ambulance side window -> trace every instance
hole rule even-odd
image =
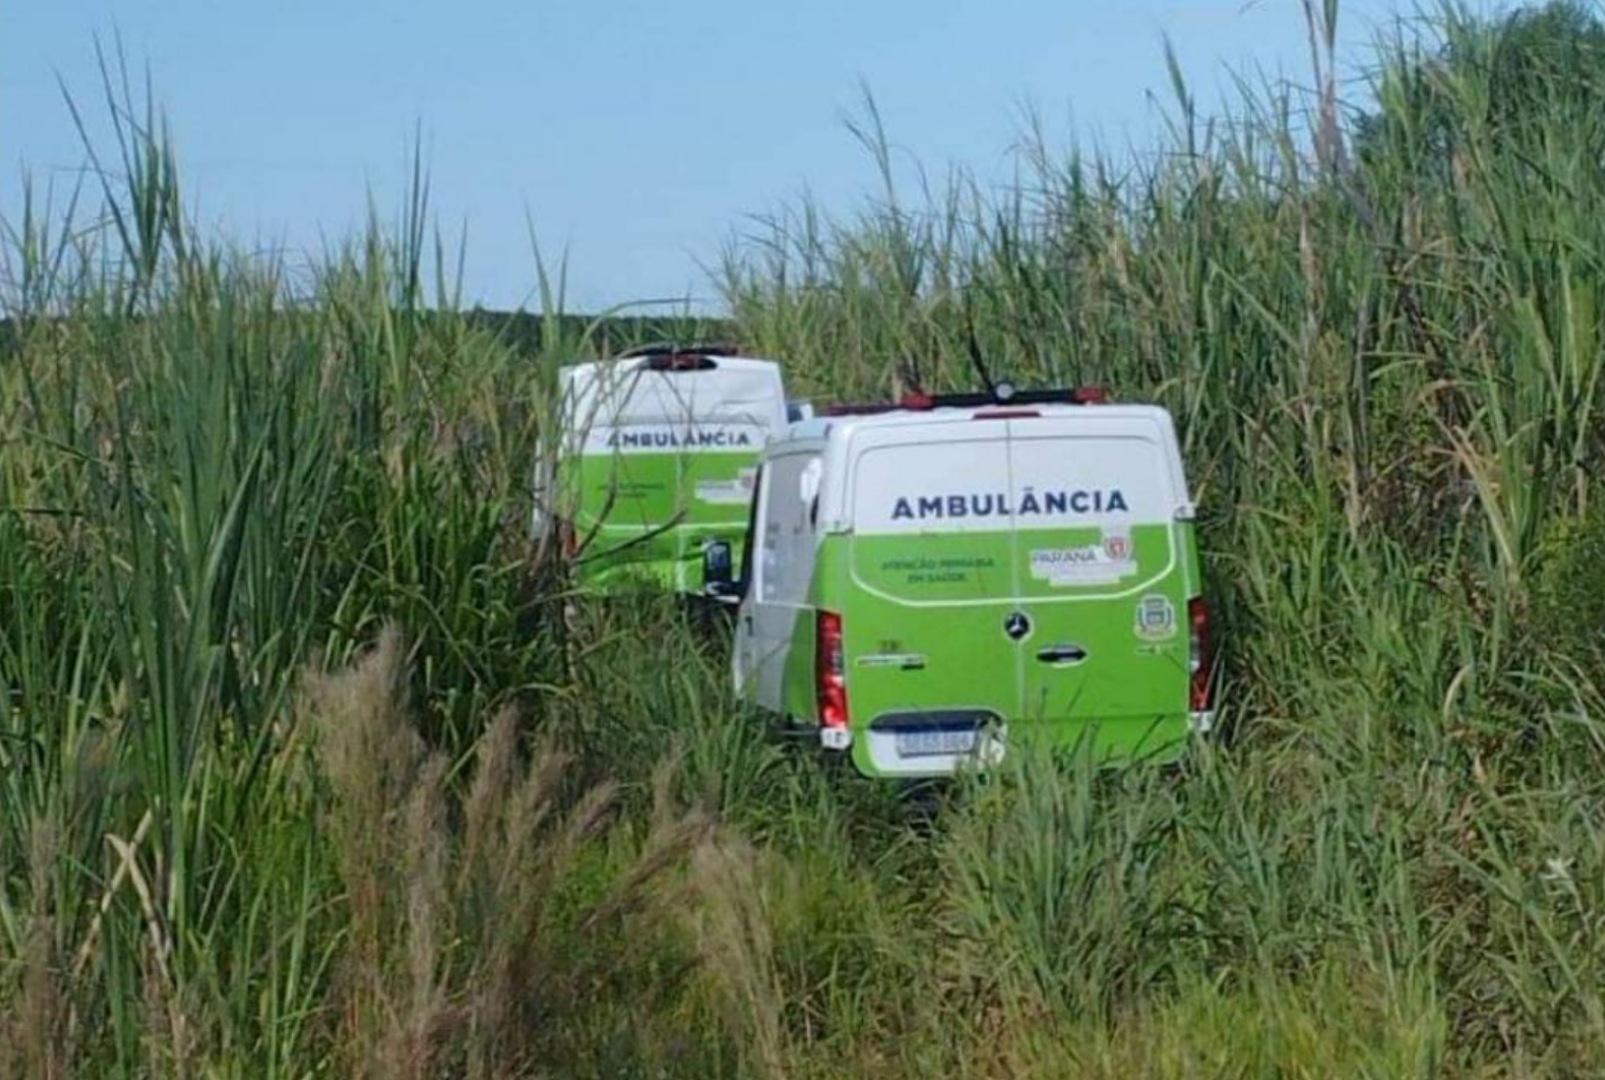
[[[771,464],[769,486],[766,496],[765,513],[760,523],[762,532],[759,538],[760,556],[760,600],[767,602],[776,600],[783,583],[785,568],[779,557],[778,545],[780,525],[777,515],[784,511],[784,497],[777,485],[783,480],[782,470],[778,466],[782,458]]]
[[[741,584],[743,599],[750,593],[753,581],[754,549],[757,542],[758,515],[765,477],[761,464],[754,478],[753,490],[754,494],[749,510],[748,520],[744,536],[740,573],[738,580]]]
[[[812,501],[801,496],[803,473],[816,455],[797,453],[772,458],[766,469],[767,482],[760,551],[760,599],[767,602],[798,604],[804,603],[811,571],[813,531],[809,516]]]

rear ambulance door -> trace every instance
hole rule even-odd
[[[641,370],[625,374],[625,400],[615,414],[588,431],[582,476],[581,533],[602,519],[598,551],[626,545],[628,560],[676,560],[674,584],[685,589],[700,586],[700,580],[685,580],[707,539],[738,538],[747,519],[757,461],[782,406],[777,382],[769,372],[713,369],[705,371]]]
[[[857,765],[870,774],[928,775],[947,772],[970,755],[978,722],[1005,721],[1019,711],[1022,675],[1018,653],[1005,628],[1015,589],[1009,512],[1006,503],[1008,454],[1003,424],[976,424],[968,418],[863,428],[852,436],[845,510],[851,525],[842,615],[848,699]]]
[[[1084,722],[1097,719],[1099,752],[1139,754],[1175,737],[1155,731],[1157,718],[1183,719],[1188,707],[1187,570],[1176,532],[1176,512],[1186,494],[1169,419],[1159,412],[1116,415],[1093,406],[1073,414],[1051,414],[1007,420],[1019,609],[1030,622],[1018,645],[1023,671],[1022,726],[1045,722],[1061,725],[1057,738],[1078,737]]]
[[[818,482],[820,454],[817,448],[800,448],[776,452],[764,464],[758,514],[750,543],[757,545],[751,560],[753,578],[738,632],[750,639],[748,665],[757,681],[753,691],[756,702],[768,710],[784,714],[783,685],[787,658],[792,648],[811,648],[812,614],[807,602],[815,563],[815,533],[811,509]]]

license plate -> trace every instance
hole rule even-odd
[[[902,757],[962,754],[970,753],[975,746],[976,732],[972,729],[949,730],[943,729],[916,729],[896,732],[895,743],[897,754]]]

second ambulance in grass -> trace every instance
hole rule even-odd
[[[739,356],[727,348],[644,347],[615,360],[576,364],[560,370],[559,437],[536,454],[535,527],[538,536],[555,536],[576,567],[578,581],[590,592],[603,595],[647,584],[684,592],[701,593],[705,549],[714,544],[727,557],[738,556],[753,493],[753,481],[765,442],[785,429],[794,408],[788,406],[777,362]]]
[[[795,724],[816,728],[823,746],[848,753],[860,772],[879,777],[949,774],[964,761],[995,762],[1017,741],[1090,742],[1099,757],[1175,757],[1211,717],[1209,648],[1190,498],[1171,417],[1158,406],[1106,404],[1089,392],[1009,393],[909,398],[897,406],[842,410],[794,425],[765,451],[742,571],[724,591],[740,594],[733,664],[743,695]]]

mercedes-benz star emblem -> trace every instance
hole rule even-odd
[[[1029,618],[1024,612],[1015,611],[1006,616],[1004,624],[1005,633],[1011,640],[1018,641],[1027,636],[1031,630],[1031,622]]]

